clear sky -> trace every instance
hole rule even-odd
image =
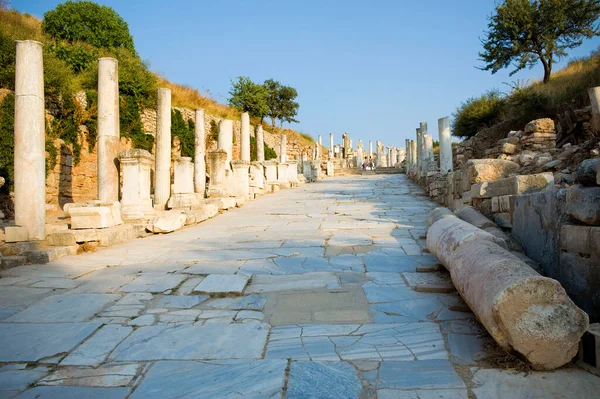
[[[413,138],[420,121],[427,121],[430,133],[437,139],[437,119],[451,114],[462,101],[494,88],[509,92],[508,83],[518,80],[541,79],[543,72],[540,66],[509,77],[508,70],[494,74],[476,69],[481,42],[495,0],[371,0],[296,0],[288,1],[266,0],[103,0],[97,2],[112,7],[127,21],[139,54],[150,63],[151,68],[177,83],[189,85],[203,92],[207,90],[218,102],[226,102],[231,79],[245,75],[258,83],[271,78],[298,89],[300,108],[295,129],[314,136],[323,135],[324,144],[328,146],[330,132],[334,133],[336,143],[340,143],[343,132],[348,131],[355,145],[360,138],[367,147],[369,140],[382,140],[385,145],[404,147],[404,139]],[[55,0],[12,0],[13,8],[39,17],[63,1]],[[600,38],[594,38],[570,53],[569,59],[586,55],[600,46]],[[568,58],[555,67],[566,64]]]

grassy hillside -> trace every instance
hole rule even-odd
[[[476,98],[470,98],[459,106],[453,116],[453,135],[460,137],[470,137],[476,134],[480,130],[501,122],[513,120],[518,125],[540,117],[555,117],[561,107],[582,108],[589,105],[588,88],[600,85],[600,52],[596,51],[588,57],[574,60],[562,69],[552,74],[549,82],[545,84],[541,81],[525,82],[518,81],[510,86],[508,94],[498,89],[492,90]]]

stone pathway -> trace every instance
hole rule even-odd
[[[437,260],[425,251],[426,215],[434,207],[404,175],[339,177],[259,199],[192,228],[168,235],[154,236],[84,255],[67,257],[51,264],[23,266],[0,272],[0,397],[37,398],[280,398],[594,398],[600,388],[600,379],[579,369],[569,368],[549,373],[520,373],[494,368],[494,345],[452,288],[447,273],[433,270]]]

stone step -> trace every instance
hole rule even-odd
[[[65,256],[70,255],[76,255],[79,248],[78,244],[73,246],[65,246],[51,247],[43,249],[31,251],[26,252],[25,255],[30,263],[35,264],[43,264],[48,263]]]
[[[104,247],[128,241],[137,237],[136,229],[130,224],[123,224],[121,225],[99,229],[83,229],[62,231],[50,234],[46,237],[46,242],[50,247],[71,246],[87,242],[98,242],[98,245]]]
[[[0,257],[0,269],[9,269],[15,267],[21,266],[26,264],[29,263],[29,262],[26,256],[3,256],[5,257]]]

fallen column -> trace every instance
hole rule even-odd
[[[44,84],[42,44],[34,40],[16,41],[15,82],[14,150],[14,200],[15,224],[26,230],[27,240],[44,240],[46,236],[45,228],[46,218],[45,137]]]
[[[438,219],[429,229],[427,237],[427,247],[444,265],[450,272],[454,284],[460,294],[499,345],[506,350],[517,352],[529,360],[535,369],[550,370],[568,363],[577,353],[579,341],[588,326],[588,316],[572,302],[558,281],[541,276],[525,263],[498,244],[503,241],[459,219],[436,209]]]

